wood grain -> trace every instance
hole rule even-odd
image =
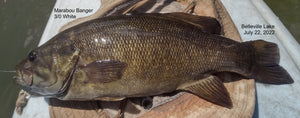
[[[255,95],[254,82],[251,80],[241,80],[239,81],[230,83],[226,83],[225,86],[228,90],[230,94],[233,104],[233,108],[230,109],[216,105],[212,103],[208,102],[203,99],[199,98],[199,97],[189,93],[186,93],[178,98],[161,106],[157,107],[146,113],[141,116],[142,118],[153,117],[158,117],[163,118],[170,117],[183,118],[181,117],[192,118],[197,118],[201,117],[206,118],[220,118],[218,117],[227,118],[247,118],[252,117],[253,112],[255,105],[255,101],[254,97]]]

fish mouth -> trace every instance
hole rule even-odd
[[[26,62],[20,65],[22,65],[24,64],[24,67],[20,68],[18,67],[20,67],[18,64],[16,71],[18,76],[15,76],[13,77],[16,83],[22,86],[27,87],[32,86],[33,82],[33,73],[31,69],[31,66],[27,63]]]
[[[62,86],[57,92],[58,93],[51,94],[47,94],[47,95],[39,93],[42,91],[37,90],[34,86],[32,89],[33,81],[33,73],[30,71],[22,69],[23,70],[17,70],[17,72],[18,76],[14,76],[15,81],[19,86],[20,84],[21,89],[22,89],[31,94],[37,96],[54,97],[62,97],[66,95],[70,86],[72,80],[72,76],[76,69],[73,69],[70,73],[66,80],[64,80]]]

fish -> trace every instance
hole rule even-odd
[[[253,78],[259,82],[269,84],[292,84],[293,80],[287,71],[279,65],[280,56],[278,46],[274,43],[261,40],[238,42],[220,35],[221,29],[219,22],[215,18],[182,13],[150,13],[146,14],[124,15],[107,16],[88,21],[70,28],[58,34],[44,44],[31,51],[25,59],[16,66],[16,71],[18,76],[14,78],[17,84],[24,90],[33,95],[42,96],[64,100],[80,100],[78,101],[90,100],[119,101],[125,98],[153,96],[178,91],[186,91],[198,96],[203,99],[218,105],[229,108],[233,106],[229,93],[226,89],[221,78],[218,73],[233,73],[248,78]]]

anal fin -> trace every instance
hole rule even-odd
[[[227,90],[220,79],[218,77],[214,76],[209,76],[209,77],[202,79],[194,83],[188,84],[185,85],[180,87],[179,90],[182,90],[190,92],[206,100],[221,106],[227,107],[228,108],[232,108],[232,102],[230,98],[229,94]]]

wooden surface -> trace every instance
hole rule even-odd
[[[205,118],[243,118],[252,117],[253,111],[255,106],[254,102],[255,102],[254,96],[255,96],[254,82],[250,80],[241,80],[241,81],[230,83],[225,84],[225,85],[229,92],[233,103],[233,108],[231,109],[226,108],[213,104],[202,99],[196,96],[189,93],[186,93],[180,97],[159,107],[155,108],[148,112],[142,115],[141,117],[147,118],[148,117],[158,117],[163,118],[170,117],[174,117],[183,118],[181,117],[196,118],[202,117]]]
[[[233,108],[230,109],[215,105],[189,93],[185,93],[176,98],[172,97],[168,98],[164,98],[156,97],[155,99],[167,102],[166,103],[161,105],[159,104],[155,107],[150,110],[146,110],[137,105],[127,103],[124,116],[127,117],[163,117],[161,118],[170,117],[189,117],[193,118],[198,117],[229,117],[231,118],[252,117],[255,105],[255,92],[254,81],[253,79],[247,80],[244,79],[239,81],[225,83],[225,86],[228,90],[230,94],[233,104]],[[50,115],[52,118],[65,117],[79,118],[86,117],[115,117],[118,113],[120,105],[120,102],[112,102],[90,101],[85,102],[71,101],[61,101],[54,99],[50,99]],[[241,41],[239,34],[223,6],[219,1],[204,1],[198,0],[201,2],[198,2],[195,10],[195,14],[200,15],[212,16],[217,18],[221,20],[222,25],[224,29],[224,36],[239,41]],[[188,0],[179,0],[176,2],[159,0],[148,12],[179,12],[184,10],[185,6],[187,6],[189,2]],[[103,10],[98,10],[94,15],[88,17],[75,20],[63,27],[70,27],[75,24],[91,19],[96,18],[99,14],[103,14]],[[111,8],[114,4],[108,4],[110,0],[102,0],[102,5],[106,5],[106,7],[101,7],[102,8]],[[158,6],[161,10],[156,10]],[[172,100],[169,102],[166,101]]]

